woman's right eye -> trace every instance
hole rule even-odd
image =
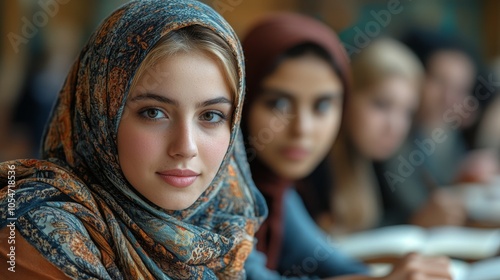
[[[267,103],[268,107],[272,109],[276,109],[280,111],[281,112],[286,112],[290,111],[291,107],[291,103],[289,99],[285,98],[278,98],[276,99],[275,99],[267,101]]]
[[[139,113],[141,117],[151,120],[156,120],[164,118],[166,118],[166,116],[160,109],[154,108],[149,108],[144,110],[143,110]]]
[[[372,104],[377,108],[383,110],[388,110],[390,107],[390,102],[386,101],[388,100],[379,99],[375,98],[377,99],[372,100]]]

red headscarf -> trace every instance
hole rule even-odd
[[[260,92],[260,85],[263,79],[270,73],[280,57],[290,49],[304,43],[312,43],[322,48],[330,55],[347,92],[350,84],[350,73],[349,60],[344,48],[334,31],[324,24],[305,16],[289,13],[277,13],[269,16],[259,21],[250,31],[243,40],[243,47],[246,60],[246,69],[247,93],[243,113],[247,114],[249,108]],[[283,206],[283,196],[286,189],[295,183],[276,175],[258,159],[250,160],[254,181],[266,198],[269,209],[269,216],[257,233],[258,242],[257,246],[258,250],[263,252],[268,256],[267,268],[276,269],[279,261],[282,244],[283,226],[282,210]],[[247,115],[243,119],[243,130],[247,131],[246,127]]]

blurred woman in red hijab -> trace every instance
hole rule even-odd
[[[287,277],[322,278],[346,275],[344,279],[369,279],[367,267],[338,251],[326,241],[325,234],[316,226],[293,187],[296,183],[309,175],[325,158],[331,149],[340,125],[344,95],[350,91],[350,70],[348,57],[340,41],[330,28],[310,18],[293,14],[275,14],[258,22],[243,40],[243,47],[246,58],[247,82],[248,90],[243,113],[242,130],[246,139],[247,151],[254,181],[265,197],[269,208],[269,217],[257,233],[257,249],[252,252],[245,265],[248,279],[283,279]],[[446,259],[427,259],[413,254],[403,260],[386,279],[409,279],[412,274],[422,275],[422,279],[450,279]]]

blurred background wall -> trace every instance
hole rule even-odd
[[[37,157],[40,138],[51,107],[70,67],[81,48],[97,25],[112,11],[127,1],[121,0],[0,0],[0,26],[2,42],[0,46],[0,161],[28,157]],[[485,65],[491,65],[500,55],[500,1],[491,0],[287,0],[203,0],[223,15],[242,37],[255,20],[268,13],[278,11],[294,11],[313,16],[325,22],[338,32],[349,53],[354,53],[375,38],[386,35],[397,36],[410,28],[419,27],[458,34],[468,41],[477,51]]]

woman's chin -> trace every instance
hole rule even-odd
[[[370,159],[374,161],[382,161],[386,160],[395,155],[395,149],[389,149],[383,150],[385,149],[380,149],[380,150],[371,154]]]
[[[291,181],[295,181],[300,180],[308,176],[315,169],[308,166],[295,166],[288,164],[287,165],[279,166],[281,167],[276,170],[274,170],[277,175],[281,177]]]

